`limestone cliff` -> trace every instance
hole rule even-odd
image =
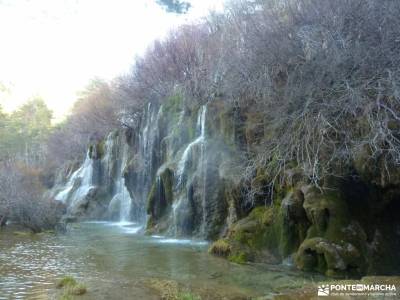
[[[170,98],[161,105],[149,104],[133,127],[115,131],[104,140],[90,147],[85,160],[79,168],[74,168],[59,178],[53,192],[55,198],[68,204],[68,214],[75,218],[145,222],[147,232],[180,237],[194,237],[217,241],[210,247],[210,252],[238,263],[250,261],[276,263],[291,261],[299,268],[306,271],[317,271],[333,277],[355,277],[367,274],[383,274],[396,273],[400,268],[400,259],[396,255],[400,250],[400,174],[398,170],[387,171],[379,162],[368,161],[368,153],[362,153],[345,175],[340,177],[327,177],[316,185],[296,164],[290,164],[280,173],[280,180],[273,180],[263,164],[255,166],[249,174],[244,161],[252,154],[260,132],[265,137],[270,129],[257,122],[257,112],[240,111],[218,99],[197,107],[187,105],[179,94]],[[250,202],[248,194],[255,190]]]

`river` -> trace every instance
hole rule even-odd
[[[132,223],[89,222],[70,225],[66,234],[20,235],[7,230],[0,232],[0,299],[52,299],[57,297],[55,282],[64,276],[71,275],[87,286],[88,292],[78,299],[159,299],[163,288],[168,289],[177,285],[183,289],[193,291],[204,299],[251,299],[262,296],[271,296],[283,290],[300,287],[312,281],[317,281],[323,278],[298,272],[285,265],[238,265],[223,259],[211,256],[207,252],[208,244],[203,241],[169,239],[161,236],[147,236],[139,233],[140,227]]]

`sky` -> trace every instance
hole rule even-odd
[[[12,111],[32,97],[41,96],[54,113],[56,121],[61,120],[69,111],[79,92],[94,78],[109,80],[128,71],[133,64],[136,56],[140,56],[154,39],[164,37],[167,32],[185,22],[192,22],[207,15],[210,9],[222,10],[223,0],[191,0],[192,7],[188,14],[182,15],[167,13],[152,0],[0,0],[0,104],[8,112]]]

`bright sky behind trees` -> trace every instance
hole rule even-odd
[[[94,78],[110,79],[127,71],[134,61],[136,55],[141,55],[151,41],[166,34],[169,30],[185,22],[189,22],[206,15],[210,9],[221,9],[223,0],[190,0],[192,7],[186,15],[169,14],[152,0],[0,0],[0,103],[6,110],[10,111],[35,96],[40,96],[54,112],[55,117],[59,119],[66,114],[76,99],[76,93],[81,90]]]

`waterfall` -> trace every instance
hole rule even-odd
[[[149,193],[159,165],[157,154],[159,151],[158,139],[159,141],[159,122],[162,116],[163,112],[162,106],[158,107],[150,102],[144,111],[144,115],[141,121],[141,125],[138,131],[139,132],[138,137],[136,142],[137,146],[138,163],[139,163],[137,175],[133,188],[138,202],[138,214],[140,218],[145,219],[146,217],[146,201]]]
[[[109,205],[109,216],[115,212],[115,208],[119,206],[119,220],[122,222],[132,221],[131,216],[136,221],[145,222],[146,213],[145,210],[147,197],[151,187],[152,181],[155,175],[157,164],[154,153],[157,153],[158,126],[158,122],[162,115],[162,106],[158,107],[149,103],[145,109],[134,143],[134,149],[131,149],[126,138],[119,138],[119,145],[114,145],[113,139],[107,139],[106,143],[106,151],[104,159],[104,165],[114,165],[117,158],[119,162],[117,166],[112,169],[108,168],[113,187],[113,195]],[[129,161],[132,157],[128,154],[131,151],[136,154],[135,160],[137,164],[133,176],[134,180],[125,180],[124,175]]]
[[[187,165],[194,147],[200,144],[202,148],[201,152],[204,152],[205,133],[205,129],[206,115],[207,107],[203,105],[199,111],[196,126],[196,131],[199,134],[197,138],[186,147],[180,160],[177,167],[177,173],[176,173],[178,180],[177,186],[180,187],[183,183],[184,178]]]
[[[84,162],[80,168],[73,173],[65,186],[55,197],[55,199],[64,203],[68,203],[70,206],[74,206],[79,200],[84,198],[88,193],[93,186],[92,184],[93,178],[93,163],[89,155],[89,151],[88,151]],[[73,188],[78,184],[79,186],[74,192]]]
[[[178,231],[179,226],[178,221],[178,216],[179,210],[184,199],[182,198],[184,197],[180,197],[178,200],[174,201],[173,205],[172,206],[172,232],[169,233],[173,235],[174,236],[178,236],[179,232]]]
[[[119,221],[123,223],[124,222],[129,222],[131,218],[130,219],[132,204],[132,199],[130,194],[127,188],[125,183],[124,172],[128,162],[129,148],[126,140],[121,141],[122,145],[122,150],[120,154],[120,159],[119,157],[120,162],[118,168],[118,175],[117,173],[114,185],[114,195],[110,202],[109,207],[112,207],[117,204],[119,205]],[[110,157],[106,154],[106,158]]]
[[[119,216],[119,221],[123,223],[124,222],[129,222],[130,220],[130,216],[132,201],[130,194],[126,187],[124,178],[118,178],[118,179],[115,184],[116,189],[116,193],[115,194],[110,202],[110,206],[116,205],[114,204],[117,203],[119,204],[120,213]]]
[[[113,148],[115,143],[114,141],[113,134],[109,134],[106,139],[104,147],[104,152],[105,154],[102,160],[102,163],[106,172],[107,176],[110,178],[114,175],[112,174],[113,156]]]
[[[128,164],[129,156],[129,145],[124,131],[117,134],[113,133],[109,134],[104,144],[104,155],[102,162],[105,172],[105,177],[106,181],[104,183],[110,187],[112,192],[111,200],[108,206],[108,214],[114,218],[117,211],[120,223],[131,221],[131,213],[133,200],[125,182],[124,173]],[[114,210],[118,207],[118,211]]]
[[[196,162],[197,169],[199,176],[201,179],[202,188],[201,193],[201,203],[202,217],[200,227],[198,231],[200,236],[204,236],[205,231],[206,217],[206,160],[205,162],[206,157],[205,153],[206,149],[206,122],[207,106],[205,105],[199,109],[196,126],[197,137],[186,147],[178,163],[176,173],[177,183],[176,187],[179,192],[180,190],[180,195],[176,201],[172,204],[172,230],[169,231],[176,236],[179,234],[179,227],[182,226],[182,219],[186,218],[190,212],[188,200],[189,196],[186,184],[186,179],[188,171],[188,166],[190,161],[193,161],[193,151],[196,147],[200,147],[200,156]]]

